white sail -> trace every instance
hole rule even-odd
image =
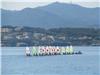
[[[70,53],[73,53],[73,48],[71,44],[70,49]]]
[[[26,55],[31,53],[29,47],[26,47],[26,52],[25,50],[26,54]]]
[[[61,54],[66,53],[66,51],[65,47],[61,47]]]
[[[56,47],[57,53],[60,53],[60,50],[58,46]]]

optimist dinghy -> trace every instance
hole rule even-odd
[[[45,47],[44,46],[40,46],[38,47],[38,46],[34,46],[32,47],[32,50],[29,49],[29,47],[26,47],[26,56],[31,56],[31,54],[32,54],[32,56],[51,56],[51,55],[73,55],[73,54],[82,54],[82,52],[81,51],[78,51],[78,52],[74,52],[72,45],[66,47],[58,47],[58,46],[45,46]],[[32,53],[31,53],[32,52]]]

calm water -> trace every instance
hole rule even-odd
[[[100,75],[99,71],[100,63],[99,65],[100,61],[99,62],[100,58],[100,47],[74,47],[74,50],[77,51],[81,51],[84,53],[81,55],[66,55],[50,56],[45,56],[39,57],[41,56],[37,57],[36,56],[30,57],[26,57],[25,54],[25,48],[23,47],[3,47],[2,50],[2,75]]]

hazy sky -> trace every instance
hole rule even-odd
[[[52,2],[56,1],[65,2],[71,1],[76,2],[98,2],[100,0],[1,0],[4,1],[13,1],[13,2],[17,1],[20,2],[18,1],[23,2],[24,1],[28,2],[32,1],[30,2]]]
[[[1,7],[5,9],[16,10],[20,10],[27,7],[35,8],[33,7],[43,6],[51,3],[54,2],[59,1],[57,2],[69,3],[73,2],[71,3],[76,4],[86,7],[100,7],[100,3],[99,0],[2,0],[2,4],[1,2],[2,6],[1,5],[0,9]]]

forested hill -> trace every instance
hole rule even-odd
[[[96,27],[98,28],[100,24],[99,20],[100,14],[99,16],[100,10],[99,6],[98,8],[88,8],[80,6],[75,4],[70,4],[64,3],[54,2],[56,3],[52,3],[48,5],[34,8],[26,8],[22,10],[18,11],[5,10],[3,9],[1,10],[2,14],[1,12],[2,21],[1,25],[3,26],[6,25],[19,26],[21,26],[19,25],[24,26],[39,27],[46,28],[66,27],[81,28],[79,27],[88,28],[96,28]]]

